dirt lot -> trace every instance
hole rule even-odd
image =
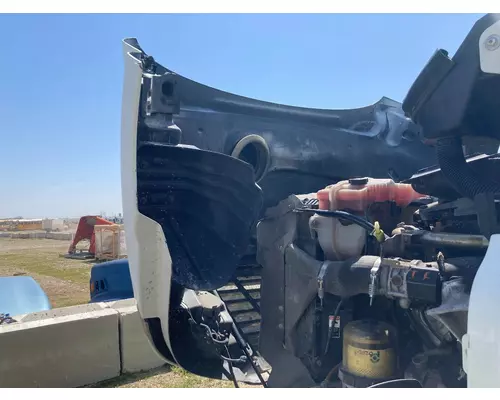
[[[67,259],[59,256],[67,252],[69,242],[46,239],[16,239],[0,238],[0,276],[27,275],[32,276],[42,287],[47,294],[53,307],[61,307],[87,303],[89,299],[89,279],[92,262]],[[198,377],[178,368],[163,367],[149,372],[125,376],[101,383],[97,387],[144,387],[153,388],[168,387],[173,388],[204,387],[233,387],[232,383]]]

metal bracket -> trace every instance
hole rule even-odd
[[[324,278],[328,269],[329,264],[331,263],[323,263],[320,269],[317,280],[318,284],[318,297],[320,301],[320,305],[322,309],[323,306],[324,294]]]
[[[149,115],[158,113],[162,114],[175,115],[180,113],[180,101],[178,92],[176,88],[177,84],[176,75],[172,73],[168,73],[161,75],[152,75],[150,83],[150,88],[148,110]]]
[[[373,301],[373,297],[375,296],[377,288],[378,279],[378,275],[381,262],[381,260],[379,257],[371,269],[370,272],[370,282],[368,290],[368,292],[370,299],[370,306],[372,306]]]
[[[495,197],[494,193],[483,193],[477,195],[474,199],[474,203],[476,210],[477,214],[477,218],[481,233],[488,239],[494,234],[500,233],[500,225],[498,222],[498,214],[496,210]]]

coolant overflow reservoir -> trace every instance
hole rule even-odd
[[[317,196],[319,203],[319,208],[326,210],[341,210],[345,209],[362,212],[366,210],[369,205],[376,202],[394,201],[399,206],[404,207],[413,201],[424,196],[415,191],[410,184],[395,183],[392,179],[359,178],[354,178],[349,180],[341,181],[318,191]]]

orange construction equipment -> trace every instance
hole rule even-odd
[[[68,254],[76,254],[76,245],[82,240],[86,239],[90,241],[90,245],[88,250],[88,254],[95,255],[95,242],[94,225],[114,225],[113,223],[105,219],[98,216],[84,216],[81,217],[73,240],[68,250]]]

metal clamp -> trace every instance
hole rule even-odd
[[[317,280],[318,286],[318,297],[320,301],[320,306],[323,307],[324,291],[324,278],[326,274],[328,267],[331,264],[327,263],[323,263],[318,274]]]
[[[381,260],[379,257],[371,269],[370,272],[370,282],[368,290],[368,294],[370,298],[370,307],[372,306],[373,298],[376,292],[378,280],[378,274],[381,262]]]

